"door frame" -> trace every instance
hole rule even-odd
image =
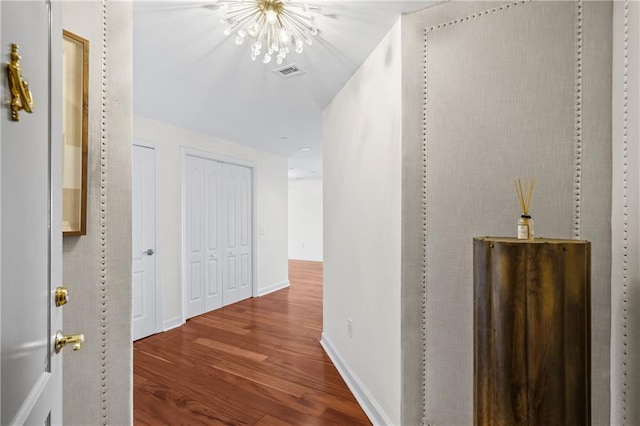
[[[181,219],[180,258],[181,295],[182,299],[181,308],[181,314],[182,324],[186,323],[186,280],[184,267],[185,261],[184,249],[185,247],[185,240],[186,218],[184,213],[186,205],[186,157],[190,156],[249,168],[251,171],[251,200],[252,204],[251,209],[251,227],[252,239],[251,243],[252,257],[251,265],[252,269],[251,275],[252,275],[251,297],[258,297],[257,284],[257,261],[258,257],[257,248],[257,236],[256,232],[257,228],[257,168],[255,162],[189,147],[182,145],[181,150],[181,209],[180,213]]]
[[[158,144],[136,138],[134,138],[133,146],[154,150],[154,162],[155,206],[154,205],[155,223],[155,279],[156,307],[156,329],[155,334],[164,331],[163,314],[163,288],[161,276],[159,269],[163,256],[163,250],[157,250],[158,247],[162,248],[162,234],[160,225],[161,213],[161,192],[160,175],[158,165],[158,157],[161,150]]]

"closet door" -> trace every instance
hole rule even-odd
[[[205,260],[206,265],[205,276],[206,287],[205,308],[206,312],[219,308],[223,306],[222,291],[221,245],[223,240],[221,235],[222,229],[222,210],[221,206],[222,196],[222,184],[221,163],[210,160],[205,160],[205,171],[206,175],[205,184],[206,199],[205,224],[206,233],[205,244],[206,249]]]
[[[251,170],[245,167],[223,163],[223,222],[224,254],[223,277],[223,304],[227,305],[251,297],[251,192]]]
[[[205,193],[205,160],[201,158],[186,156],[185,163],[184,210],[185,220],[184,259],[185,294],[186,300],[185,306],[187,319],[205,313],[205,264],[204,252],[206,234],[204,217],[206,204]]]

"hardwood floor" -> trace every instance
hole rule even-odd
[[[260,298],[250,299],[189,320],[184,326],[134,342],[134,424],[139,425],[255,425],[265,426],[288,425],[367,425],[371,424],[319,344],[322,327],[322,264],[315,262],[289,261],[291,287]]]

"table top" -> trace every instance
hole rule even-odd
[[[531,244],[585,244],[590,242],[586,240],[558,239],[548,238],[536,238],[533,240],[518,239],[513,237],[494,237],[486,236],[484,237],[475,237],[474,240],[497,243],[509,243],[522,244],[526,243]]]

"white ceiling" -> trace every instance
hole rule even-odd
[[[282,65],[294,63],[305,71],[306,75],[284,80],[271,72],[280,67],[273,62],[265,66],[259,59],[254,62],[249,59],[249,45],[236,46],[233,35],[226,38],[223,33],[225,26],[219,22],[223,12],[211,2],[154,2],[134,1],[133,35],[134,112],[139,115],[288,157],[290,179],[321,177],[322,170],[322,111],[339,91],[403,13],[409,13],[433,5],[435,1],[335,1],[309,1],[322,7],[322,13],[315,15],[319,33],[302,54],[290,53]],[[301,152],[299,147],[311,147],[311,152]]]

